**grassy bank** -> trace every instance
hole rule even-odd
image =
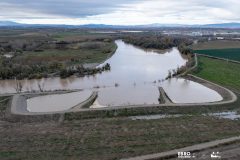
[[[5,115],[5,113],[7,105],[11,99],[13,97],[11,96],[0,96],[0,121],[4,119]]]
[[[240,65],[238,64],[225,61],[216,59],[213,59],[201,56],[198,56],[198,63],[199,61],[197,68],[190,72],[192,74],[202,78],[221,85],[234,90],[240,91]]]

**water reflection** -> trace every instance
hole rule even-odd
[[[171,50],[166,50],[164,54],[160,54],[154,50],[144,50],[130,44],[127,44],[118,39],[115,43],[119,46],[115,54],[104,63],[111,63],[111,70],[109,71],[102,72],[102,74],[97,74],[93,76],[88,76],[77,78],[68,78],[64,79],[56,78],[50,78],[38,80],[19,80],[23,85],[23,90],[25,91],[27,87],[31,87],[36,90],[38,90],[38,83],[45,83],[44,90],[67,89],[79,89],[84,88],[99,91],[98,103],[106,106],[111,105],[116,105],[114,106],[129,104],[158,104],[159,92],[157,87],[161,84],[174,100],[178,102],[185,102],[194,97],[189,92],[198,92],[197,96],[204,96],[207,89],[203,86],[196,87],[196,83],[190,82],[184,83],[176,81],[165,81],[158,84],[158,80],[165,79],[168,74],[168,70],[172,69],[176,69],[178,65],[180,66],[185,65],[187,60],[182,56],[176,48],[172,48]],[[14,87],[17,81],[13,80],[0,80],[0,93],[15,93]],[[206,100],[215,101],[216,98],[207,94],[210,98]],[[115,87],[115,83],[119,83],[119,87]],[[99,89],[94,88],[94,86],[99,86]],[[190,100],[191,102],[195,102],[195,100]],[[157,81],[157,84],[152,82]],[[213,91],[208,93],[213,93]],[[102,64],[98,66],[104,65]]]
[[[27,109],[31,112],[45,112],[60,111],[67,110],[75,106],[84,101],[90,97],[92,93],[93,92],[89,90],[85,90],[83,91],[70,93],[64,94],[50,95],[42,96],[31,98],[27,100]]]
[[[204,86],[200,84],[189,80],[173,78],[174,79],[170,79],[167,81],[165,81],[161,84],[164,89],[167,93],[171,99],[179,103],[195,103],[208,102],[221,101],[223,98],[215,91]]]

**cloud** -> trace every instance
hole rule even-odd
[[[133,0],[129,1],[127,0],[122,0],[118,2],[115,2],[111,0],[106,0],[102,1],[96,0],[45,0],[36,1],[28,0],[8,0],[10,1],[0,2],[0,8],[2,12],[1,14],[11,15],[11,16],[15,17],[17,14],[24,15],[31,17],[32,16],[37,17],[35,16],[43,17],[47,16],[54,17],[60,17],[83,18],[87,16],[89,16],[109,13],[113,12],[117,10],[121,10],[123,4],[127,4],[131,3],[132,4],[142,2],[145,0]]]
[[[135,25],[139,24],[162,23],[196,24],[200,24],[232,22],[240,22],[240,11],[238,7],[240,4],[239,0],[231,0],[227,1],[223,0],[180,0],[123,0],[119,1],[107,0],[90,0],[86,1],[78,0],[43,0],[39,1],[25,0],[9,0],[4,2],[0,2],[0,20],[12,20],[16,22],[48,24],[87,24],[91,23],[100,24],[106,24]]]

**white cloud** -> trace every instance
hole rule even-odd
[[[240,11],[238,7],[240,2],[236,0],[231,0],[227,1],[221,0],[177,0],[152,0],[148,1],[138,0],[123,0],[118,2],[109,0],[96,1],[92,0],[87,1],[71,0],[67,1],[61,0],[44,0],[36,2],[32,2],[31,0],[22,0],[21,3],[16,0],[10,0],[7,2],[0,2],[0,20],[12,20],[16,22],[35,24],[72,24],[76,25],[81,24],[94,24],[133,25],[157,23],[178,24],[204,24],[217,23],[240,22]]]

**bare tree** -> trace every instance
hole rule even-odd
[[[21,83],[19,83],[19,90],[21,94],[21,92],[23,87]]]
[[[170,75],[172,75],[171,70],[168,70],[168,78],[169,78],[173,77]]]
[[[29,87],[27,85],[26,90],[28,93],[29,91]]]
[[[14,87],[17,93],[21,93],[22,89],[22,87],[23,87],[21,83],[19,82],[20,83],[16,83],[16,87]]]
[[[16,87],[14,87],[17,93],[19,93],[19,85],[20,84],[16,83]]]
[[[41,93],[42,91],[43,93],[45,83],[42,83],[42,86],[39,82],[38,85],[38,87]]]

